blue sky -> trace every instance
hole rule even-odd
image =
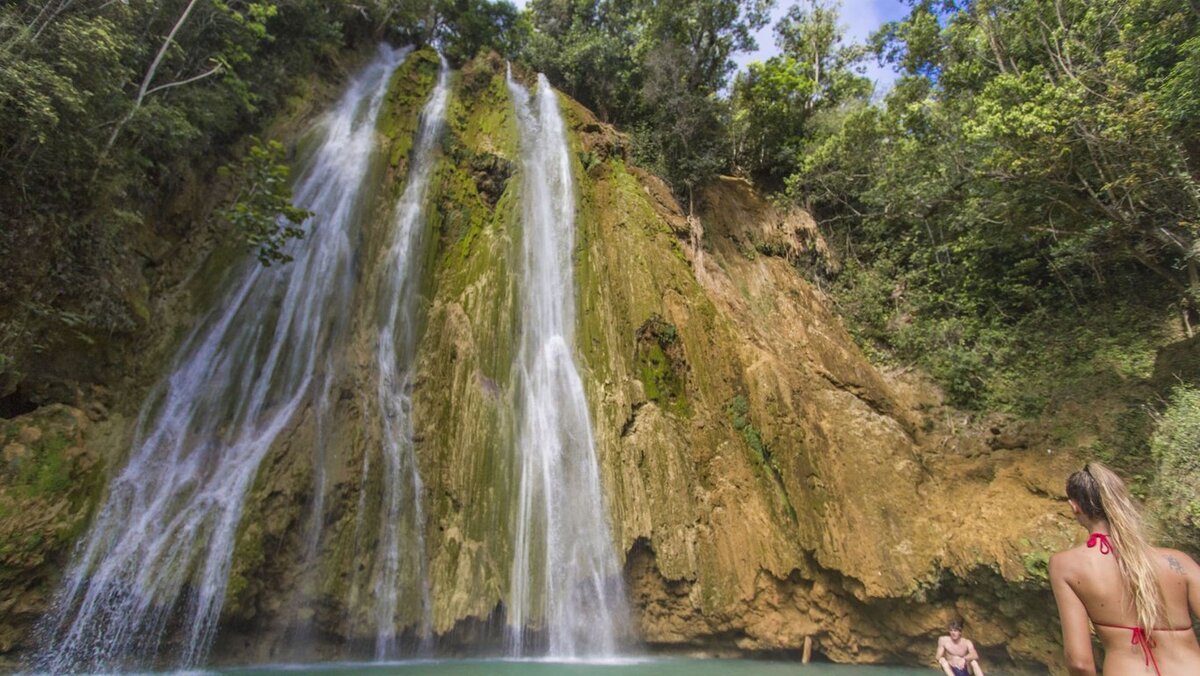
[[[907,6],[900,0],[841,0],[840,17],[848,40],[862,42],[883,23],[902,18],[907,14]],[[776,4],[772,11],[770,24],[755,35],[760,50],[753,53],[735,55],[739,70],[751,62],[764,60],[779,52],[774,44],[773,26],[791,7],[795,0],[775,0]],[[895,71],[878,66],[871,57],[867,65],[866,75],[875,80],[877,93],[889,88],[896,78]]]

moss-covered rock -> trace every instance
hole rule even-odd
[[[0,600],[0,655],[31,647],[28,630],[46,608],[64,568],[73,544],[86,526],[103,489],[105,463],[102,454],[86,442],[96,426],[82,410],[56,404],[10,420],[0,420]]]
[[[274,445],[260,467],[240,523],[223,614],[228,636],[254,635],[241,646],[217,655],[224,660],[230,654],[260,659],[343,655],[335,645],[296,645],[296,632],[314,632],[339,638],[343,648],[371,641],[377,629],[374,607],[376,554],[384,515],[382,439],[375,394],[378,390],[374,353],[378,332],[377,308],[385,301],[376,295],[395,219],[394,206],[405,186],[413,143],[423,108],[433,88],[440,66],[437,53],[427,48],[412,52],[393,74],[378,120],[382,168],[373,167],[368,174],[371,184],[363,195],[359,258],[364,262],[362,279],[348,312],[353,318],[341,334],[329,338],[338,368],[336,380],[304,407]],[[419,571],[408,565],[397,582],[410,598],[398,610],[400,630],[420,621],[420,607],[411,603]],[[403,541],[415,540],[410,531]],[[418,257],[417,265],[429,266]]]
[[[419,122],[419,113],[425,103],[432,88],[440,67],[438,56],[432,49],[426,48],[411,53],[402,65],[396,69],[390,81],[388,91],[377,122],[377,129],[387,148],[386,155],[388,168],[402,177],[405,173],[409,156]]]
[[[432,214],[435,228],[441,235],[431,279],[426,331],[419,348],[414,403],[417,444],[429,518],[427,537],[431,588],[435,590],[433,621],[436,632],[447,633],[461,622],[489,617],[507,594],[510,557],[509,506],[513,504],[511,386],[515,339],[515,278],[511,267],[520,232],[517,184],[510,178],[517,152],[516,122],[504,79],[504,64],[493,57],[472,62],[458,79],[448,113],[447,151],[434,186],[437,208]]]
[[[657,315],[653,315],[638,328],[637,335],[637,345],[635,358],[638,376],[642,383],[646,399],[676,414],[685,415],[689,412],[685,388],[687,367],[678,338],[677,329]]]

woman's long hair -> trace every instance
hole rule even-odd
[[[1152,548],[1145,535],[1139,508],[1120,477],[1101,463],[1092,462],[1070,476],[1067,483],[1067,496],[1077,504],[1085,515],[1092,519],[1104,518],[1109,523],[1113,552],[1133,603],[1139,625],[1148,636],[1159,626],[1164,614],[1164,601],[1152,557]]]

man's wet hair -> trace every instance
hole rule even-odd
[[[957,631],[961,632],[963,627],[963,622],[960,620],[952,620],[948,625],[948,629],[951,631]]]

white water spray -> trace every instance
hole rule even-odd
[[[154,389],[141,410],[130,459],[109,486],[107,498],[87,536],[82,540],[51,611],[41,625],[42,647],[33,664],[39,670],[66,672],[118,669],[161,660],[160,643],[168,633],[180,636],[180,646],[171,646],[172,661],[185,666],[201,664],[208,652],[225,597],[237,529],[247,493],[268,450],[306,402],[320,407],[331,379],[324,357],[343,333],[355,277],[352,242],[370,202],[364,188],[375,144],[375,122],[391,76],[409,50],[381,48],[377,56],[352,83],[324,125],[324,139],[296,186],[296,203],[314,212],[292,263],[268,269],[253,263],[225,301],[196,328],[177,353],[171,374]]]
[[[555,93],[544,76],[539,75],[536,97],[512,79],[510,70],[507,83],[517,111],[522,161],[522,326],[517,358],[519,489],[509,609],[510,651],[518,655],[544,648],[550,656],[566,658],[608,656],[616,653],[629,618],[622,579],[606,520],[594,441],[583,385],[573,357],[575,314],[572,260],[575,204],[568,144]]]
[[[432,623],[423,531],[424,521],[421,498],[421,482],[413,446],[412,403],[412,372],[418,336],[417,300],[419,296],[420,260],[426,228],[425,203],[435,158],[434,151],[444,124],[449,88],[449,68],[442,57],[437,83],[424,109],[410,158],[406,187],[395,209],[394,227],[381,286],[377,356],[379,410],[383,427],[384,505],[377,559],[375,659],[395,658],[397,652],[396,629],[401,567],[415,572],[421,598],[420,638],[427,643]]]

